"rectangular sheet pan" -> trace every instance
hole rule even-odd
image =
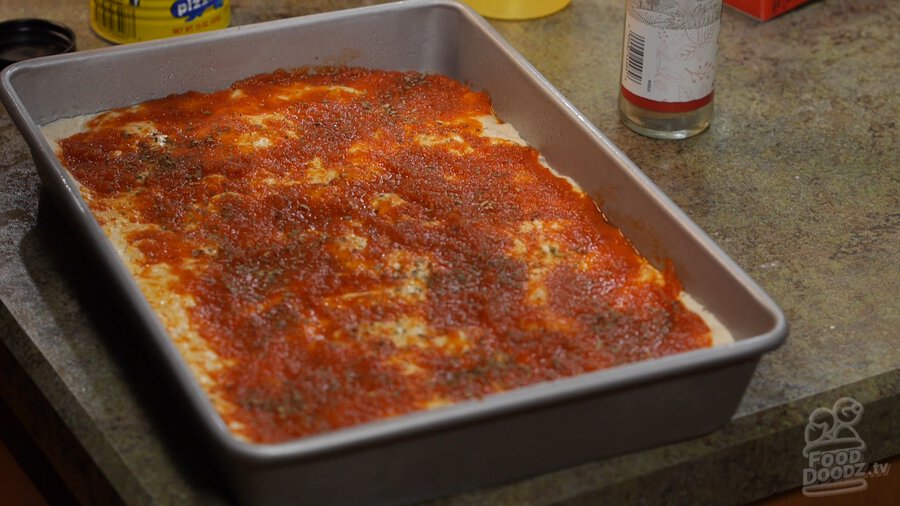
[[[700,435],[723,425],[733,415],[761,354],[780,345],[788,333],[785,318],[774,302],[649,180],[477,14],[458,3],[445,0],[422,0],[349,10],[240,27],[199,35],[26,61],[7,68],[2,75],[2,100],[27,142],[45,187],[106,273],[139,323],[145,328],[166,374],[172,377],[210,451],[222,467],[237,498],[246,504],[399,504],[529,476],[591,460]],[[543,153],[551,166],[578,182],[589,195],[603,195],[603,211],[651,261],[671,260],[689,292],[723,321],[735,338],[734,344],[633,364],[504,393],[427,412],[421,412],[276,445],[252,445],[237,440],[228,431],[196,381],[39,130],[39,126],[64,117],[101,111],[189,90],[212,91],[254,74],[311,64],[341,64],[443,73],[491,93],[498,116],[517,127],[524,138]]]

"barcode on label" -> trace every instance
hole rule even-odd
[[[645,42],[644,37],[634,32],[629,30],[626,41],[626,68],[625,70],[626,78],[639,86],[641,86],[644,62]]]
[[[116,0],[95,0],[94,5],[95,10],[94,15],[95,22],[115,35],[127,39],[132,39],[136,37],[135,8],[129,5],[126,5]]]

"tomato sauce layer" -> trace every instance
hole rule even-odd
[[[219,411],[234,431],[252,442],[278,442],[613,366],[711,345],[709,328],[677,299],[682,288],[671,272],[661,273],[648,264],[585,194],[544,166],[537,150],[489,133],[484,124],[493,113],[489,97],[445,76],[338,67],[318,67],[254,76],[219,92],[176,95],[99,115],[86,130],[60,142],[60,156],[100,216],[112,211],[132,224],[125,237],[142,269],[164,265],[172,275],[166,286],[184,304],[191,331],[197,333],[223,364],[206,387],[228,405]]]

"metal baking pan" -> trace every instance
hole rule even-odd
[[[26,61],[7,68],[2,75],[2,101],[28,143],[45,188],[108,275],[159,354],[162,366],[186,401],[214,458],[221,464],[236,497],[246,504],[393,504],[409,502],[534,475],[591,460],[701,435],[726,423],[734,413],[761,354],[780,345],[788,333],[785,318],[778,306],[633,164],[479,16],[461,4],[445,0],[424,0],[388,4],[245,26],[205,34]],[[735,343],[628,365],[494,395],[478,400],[375,422],[280,444],[256,445],[240,441],[229,432],[186,365],[39,130],[39,126],[64,117],[96,112],[190,90],[211,91],[254,74],[313,64],[341,64],[445,74],[491,93],[498,116],[514,125],[531,145],[542,151],[550,165],[579,183],[590,195],[602,196],[602,210],[653,262],[672,261],[688,292],[719,317],[735,337]]]

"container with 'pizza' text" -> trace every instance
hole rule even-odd
[[[207,31],[228,27],[230,23],[230,0],[90,0],[90,24],[93,31],[106,40],[119,44],[151,40]]]

